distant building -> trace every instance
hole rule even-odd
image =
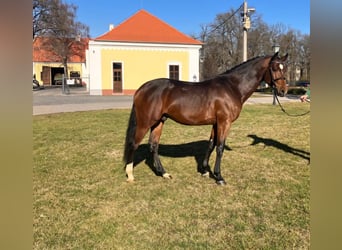
[[[60,56],[56,55],[49,45],[52,38],[46,37],[37,37],[33,43],[33,74],[40,83],[40,84],[45,86],[60,85],[62,80],[62,77],[64,73],[64,68],[62,64],[62,60]],[[88,47],[88,43],[89,39],[83,38],[78,41],[73,41],[71,48],[72,52],[72,56],[69,57],[68,64],[68,71],[69,73],[68,78],[73,77],[80,77],[88,73],[86,67],[86,52]]]
[[[173,78],[186,81],[197,81],[199,78],[199,56],[202,43],[180,32],[166,23],[144,10],[140,10],[132,16],[117,26],[110,25],[110,30],[106,33],[96,38],[89,41],[89,48],[87,52],[87,68],[90,78],[89,91],[91,95],[133,94],[144,82],[157,78]]]

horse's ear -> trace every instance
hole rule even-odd
[[[284,55],[281,59],[282,61],[286,61],[288,57],[288,53],[285,54],[287,55]]]
[[[278,58],[278,56],[279,52],[276,52],[272,57],[271,61],[272,61]]]

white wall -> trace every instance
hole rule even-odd
[[[89,94],[92,95],[102,95],[102,81],[101,66],[102,68],[101,61],[101,47],[97,45],[95,41],[89,41],[89,58],[88,56],[89,61],[87,62],[90,82],[89,87]]]

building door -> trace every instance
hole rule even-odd
[[[122,63],[114,62],[113,65],[113,93],[122,93]]]
[[[42,69],[41,75],[41,79],[43,83],[44,86],[49,85],[51,85],[51,68],[48,66],[43,66]]]

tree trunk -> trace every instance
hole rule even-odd
[[[63,58],[64,75],[64,83],[66,87],[67,81],[68,75],[69,75],[68,71],[67,58]]]

